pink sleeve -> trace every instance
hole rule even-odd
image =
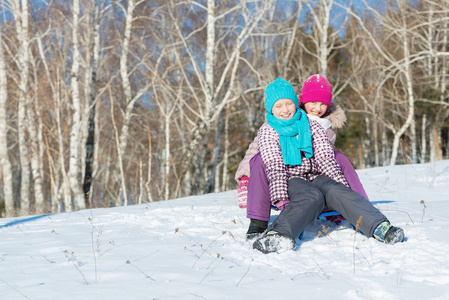
[[[240,179],[244,176],[250,177],[250,167],[249,163],[252,157],[254,157],[258,152],[258,137],[256,136],[249,146],[249,147],[246,152],[245,156],[241,162],[240,162],[235,175],[235,180],[239,183],[240,183]]]

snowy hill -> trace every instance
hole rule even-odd
[[[322,223],[318,220],[307,228],[304,238],[295,250],[286,253],[265,255],[252,249],[251,244],[243,238],[249,223],[244,209],[238,209],[235,190],[218,194],[210,194],[136,206],[89,210],[47,216],[10,226],[3,226],[17,219],[0,219],[0,299],[270,299],[449,299],[449,160],[431,164],[409,165],[368,169],[357,171],[371,200],[394,224],[403,227],[407,237],[406,242],[393,245],[386,245],[354,231],[348,223],[338,226],[330,222]],[[323,230],[322,224],[329,230],[329,235],[316,236]]]

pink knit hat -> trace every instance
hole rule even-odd
[[[330,106],[332,99],[332,86],[326,78],[320,74],[315,74],[306,79],[303,86],[300,97],[301,103],[305,103],[315,101],[324,103]]]

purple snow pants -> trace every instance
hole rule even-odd
[[[271,200],[268,180],[266,174],[266,169],[259,151],[250,161],[250,176],[248,185],[247,206],[247,218],[265,221],[270,221]],[[369,201],[369,199],[358,176],[353,167],[349,159],[342,153],[338,151],[335,151],[335,158],[350,186],[352,190],[358,192],[363,197]]]

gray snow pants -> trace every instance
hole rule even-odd
[[[290,202],[282,211],[278,217],[272,224],[270,228],[271,229],[296,239],[311,222],[316,219],[325,207],[338,211],[345,219],[355,226],[361,216],[362,220],[359,230],[368,237],[372,237],[375,229],[381,222],[388,220],[380,211],[358,193],[352,190],[348,187],[325,176],[321,175],[311,182],[298,178],[293,178],[289,180],[288,187]]]

